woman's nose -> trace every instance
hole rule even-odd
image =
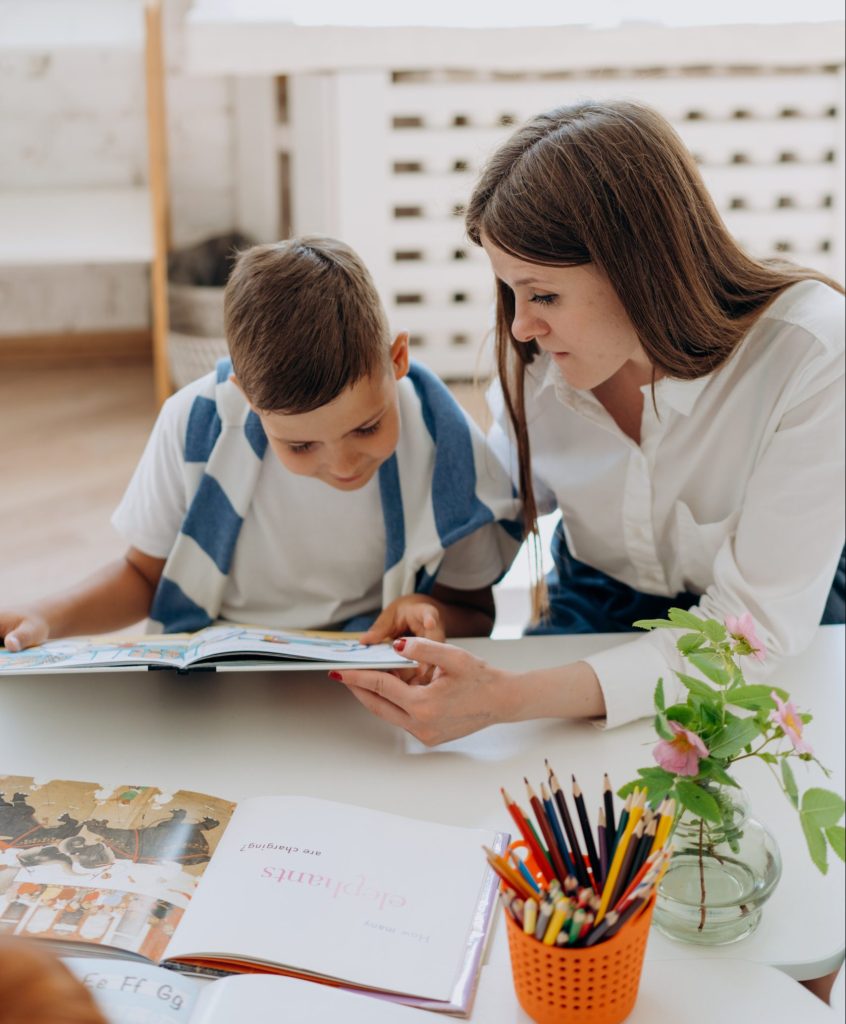
[[[516,307],[511,329],[512,335],[519,342],[531,342],[540,334],[544,334],[544,323],[522,304]]]

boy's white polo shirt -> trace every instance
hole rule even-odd
[[[240,531],[219,616],[230,621],[253,623],[279,628],[328,628],[381,608],[386,540],[377,475],[358,491],[341,492],[318,480],[289,473],[267,449],[251,506]],[[112,524],[127,544],[155,558],[168,558],[193,495],[186,493],[182,454],[188,415],[195,396],[205,388],[204,380],[189,384],[165,403],[127,490],[112,517]],[[447,551],[438,581],[459,589],[475,589],[493,583],[505,570],[493,526],[486,526]]]

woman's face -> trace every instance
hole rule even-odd
[[[524,261],[501,250],[483,235],[482,243],[496,275],[514,294],[515,313],[511,328],[514,338],[521,343],[535,341],[540,349],[550,354],[567,383],[579,390],[595,389],[612,378],[624,367],[643,377],[644,384],[651,379],[652,367],[635,330],[618,296],[605,275],[596,264],[562,267],[540,265]]]

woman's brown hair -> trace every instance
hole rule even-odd
[[[781,262],[756,260],[745,253],[730,235],[704,185],[695,162],[670,124],[658,112],[634,102],[583,102],[543,113],[516,130],[487,163],[472,195],[465,218],[470,239],[479,245],[483,236],[500,249],[526,262],[550,266],[572,266],[595,262],[603,270],[620,299],[655,370],[678,380],[706,376],[726,361],[764,308],[792,283],[812,278],[843,289],[820,273]],[[525,529],[538,556],[537,511],[532,485],[524,390],[526,368],[540,352],[535,342],[517,342],[510,331],[515,312],[513,293],[501,280],[497,284],[496,344],[497,364],[507,410],[516,438]]]
[[[387,317],[370,274],[356,253],[347,244],[325,236],[305,236],[253,247],[240,253],[223,295],[225,332],[235,375],[254,407],[265,412],[304,413],[329,403],[347,387],[390,366],[390,339]]]

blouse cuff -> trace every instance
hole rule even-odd
[[[663,677],[666,693],[671,694],[676,690],[674,673],[667,661],[666,654],[646,637],[640,637],[633,641],[609,648],[584,658],[597,675],[606,705],[606,718],[595,723],[601,728],[613,728],[653,713],[654,705],[653,701],[655,688],[659,677]]]

